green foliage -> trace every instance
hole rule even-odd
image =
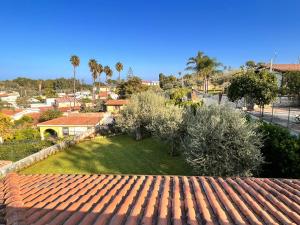
[[[167,142],[171,147],[170,155],[174,155],[176,150],[180,144],[180,137],[182,129],[183,116],[183,108],[170,104],[168,104],[164,107],[161,107],[157,108],[156,113],[152,116],[154,116],[150,123],[147,127],[147,129],[151,131],[152,134],[162,140]]]
[[[117,92],[121,99],[122,98],[128,98],[133,94],[134,94],[147,90],[147,86],[146,86],[142,84],[142,80],[138,77],[136,76],[132,76],[134,77],[131,77],[126,81],[121,82],[117,87]]]
[[[16,140],[12,141],[4,142],[4,144],[0,145],[0,160],[4,160],[17,161],[24,158],[25,157],[35,153],[46,147],[52,146],[51,145],[51,143],[46,141],[36,140]]]
[[[16,101],[16,102],[19,107],[26,108],[30,107],[29,101],[28,97],[18,97]]]
[[[185,156],[187,161],[194,169],[198,175],[221,176],[250,176],[257,172],[263,160],[260,150],[262,141],[261,136],[256,130],[258,125],[254,123],[248,123],[243,113],[234,109],[226,105],[214,105],[197,108],[194,113],[189,109],[185,114],[184,119],[186,128],[186,132],[182,142]]]
[[[291,135],[288,130],[279,126],[271,124],[263,123],[260,127],[261,132],[265,135],[264,143],[261,150],[266,162],[263,166],[261,176],[264,177],[287,178],[300,178],[300,138],[295,136]]]
[[[169,90],[175,88],[180,87],[180,81],[174,76],[173,75],[167,76],[162,73],[160,73],[159,76],[159,83],[160,87],[164,90]]]
[[[248,103],[252,104],[254,103],[262,107],[267,104],[269,104],[276,98],[277,92],[277,83],[275,75],[265,70],[263,70],[256,72],[253,70],[247,70],[243,75],[237,76],[232,79],[231,83],[228,88],[228,97],[231,101],[235,101],[240,99],[245,98]]]
[[[7,116],[2,113],[0,113],[0,135],[1,141],[3,141],[12,136],[12,130],[13,124],[10,118],[10,117]]]
[[[40,133],[37,129],[30,127],[26,127],[28,128],[19,129],[15,130],[14,134],[13,139],[18,141],[23,140],[39,140],[40,138]]]
[[[33,118],[29,116],[25,116],[27,115],[24,116],[18,120],[15,120],[14,123],[15,127],[19,127],[31,125],[33,122]]]
[[[187,88],[178,88],[170,90],[170,96],[171,102],[175,105],[179,105],[180,107],[183,103],[184,102],[188,100],[188,95],[191,95],[191,90]]]
[[[284,94],[295,97],[299,97],[300,93],[300,72],[288,72],[283,75],[283,87]]]
[[[121,112],[119,116],[116,121],[117,125],[122,131],[130,134],[134,133],[138,141],[147,134],[147,126],[152,123],[153,119],[156,118],[156,114],[160,109],[165,107],[166,99],[161,95],[155,93],[151,91],[144,92],[138,93],[132,95],[129,102],[125,108]]]
[[[39,122],[42,122],[54,119],[62,116],[62,112],[57,110],[48,110],[44,112],[43,112],[40,117],[39,120]]]

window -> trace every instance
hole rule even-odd
[[[69,135],[69,128],[67,127],[63,127],[63,135],[65,136]]]

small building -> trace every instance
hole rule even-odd
[[[144,85],[151,86],[158,86],[159,85],[159,81],[144,80],[142,80],[142,84]]]
[[[98,95],[98,99],[103,100],[104,100],[108,99],[109,95],[109,93],[105,91],[101,91]]]
[[[12,107],[17,107],[16,101],[19,96],[20,98],[20,94],[17,92],[8,93],[4,92],[1,92],[0,95],[0,100],[4,102],[7,102],[8,104],[14,106]]]
[[[45,135],[50,135],[54,137],[62,138],[66,136],[74,136],[79,135],[89,130],[98,128],[102,123],[102,121],[104,117],[104,115],[100,113],[78,113],[74,114],[71,114],[67,116],[61,117],[40,123],[37,124],[37,127],[39,127],[42,140],[45,139]]]
[[[128,105],[128,100],[124,99],[119,99],[115,100],[108,100],[105,104],[107,113],[108,112],[115,113],[119,113],[123,108],[127,103]]]
[[[70,108],[75,106],[76,107],[80,106],[81,105],[79,101],[75,98],[74,97],[64,96],[66,97],[57,98],[55,99],[54,106],[58,108],[63,107],[70,107]],[[75,100],[75,104],[74,106],[74,102]]]

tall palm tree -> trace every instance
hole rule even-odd
[[[119,74],[118,79],[119,84],[120,82],[120,73],[123,69],[123,64],[121,62],[117,62],[115,66],[115,67]]]
[[[97,64],[97,69],[99,81],[98,85],[99,91],[100,93],[100,88],[101,78],[101,74],[103,71],[103,66],[101,64]]]
[[[106,85],[107,87],[108,85],[108,79],[112,77],[113,72],[110,68],[109,66],[105,66],[103,70],[106,75]],[[106,86],[106,95],[108,96],[108,90]]]
[[[94,59],[90,59],[88,64],[90,69],[91,75],[92,73],[93,83],[93,103],[95,103],[95,83],[98,75],[97,66],[98,65],[96,60]]]
[[[80,58],[78,56],[74,55],[72,55],[70,59],[70,61],[73,66],[73,91],[74,103],[74,107],[75,109],[76,100],[75,100],[76,84],[76,66],[77,68],[80,64]]]
[[[208,91],[208,83],[210,76],[211,76],[218,71],[217,69],[221,64],[218,62],[213,58],[211,58],[203,53],[204,52],[199,51],[195,57],[191,57],[188,59],[187,66],[186,70],[191,70],[195,72],[196,76],[203,79],[204,87],[204,92],[207,93]]]

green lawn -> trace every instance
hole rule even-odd
[[[126,136],[118,136],[110,138],[102,137],[97,137],[90,141],[85,141],[64,151],[60,152],[19,172],[25,174],[48,173],[62,173],[66,174],[75,173],[91,173],[114,174],[159,174],[182,175],[193,175],[190,167],[186,164],[181,156],[172,157],[168,155],[168,147],[160,142],[151,138],[140,141],[136,141],[130,137]]]

